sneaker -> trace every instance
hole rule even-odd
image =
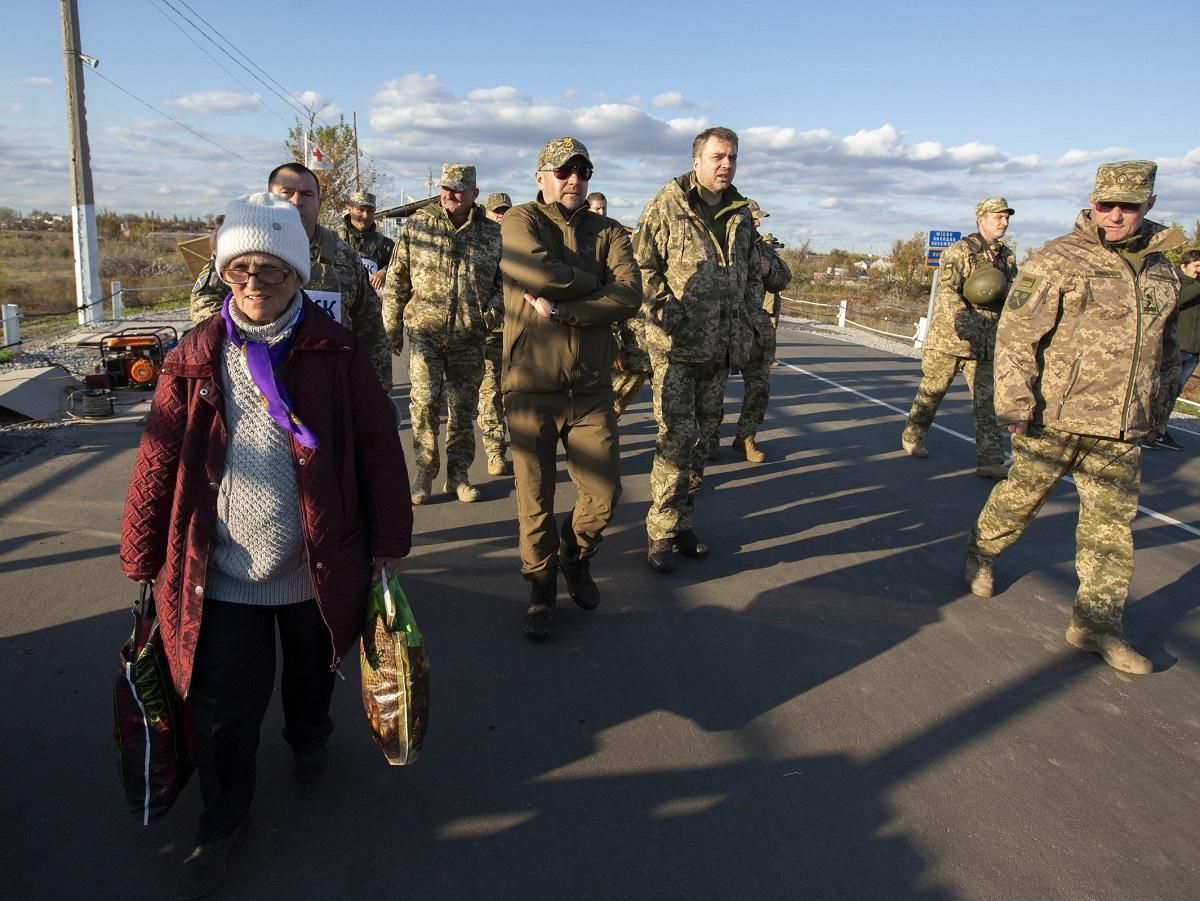
[[[708,555],[710,548],[706,543],[700,541],[693,530],[689,529],[679,532],[674,538],[674,549],[684,556],[693,559],[704,559]]]
[[[1181,451],[1185,449],[1177,440],[1170,436],[1169,432],[1165,432],[1156,442],[1156,446],[1160,448],[1164,448],[1177,451]]]
[[[994,595],[993,558],[986,557],[968,552],[965,564],[965,582],[972,595],[983,598],[990,598]]]
[[[753,436],[749,436],[745,438],[738,437],[733,440],[732,447],[734,451],[743,455],[748,462],[757,464],[765,462],[767,458],[765,454],[757,446]]]
[[[432,477],[421,478],[419,476],[413,483],[411,487],[411,501],[413,505],[420,505],[426,503],[430,498],[432,491]]]
[[[651,569],[661,573],[670,573],[674,568],[674,543],[672,539],[650,539],[648,545],[647,562]]]
[[[923,443],[923,439],[910,439],[902,436],[901,446],[905,453],[915,458],[924,459],[929,457],[929,453]]]
[[[1142,675],[1150,674],[1154,669],[1151,661],[1131,648],[1120,636],[1095,632],[1073,617],[1065,633],[1066,641],[1073,646],[1082,650],[1099,654],[1110,667],[1129,674]]]
[[[293,775],[297,785],[297,793],[300,800],[313,800],[321,795],[325,787],[328,770],[327,764],[328,756],[325,748],[321,747],[302,754],[296,754],[293,769]]]
[[[512,474],[511,462],[504,457],[502,453],[497,455],[489,455],[487,467],[488,474],[492,476],[503,476]]]
[[[598,588],[591,576],[589,558],[577,556],[577,550],[574,554],[560,553],[559,560],[560,568],[566,580],[568,592],[576,604],[584,610],[593,610],[599,605],[601,598]]]
[[[539,573],[531,580],[532,584],[530,601],[524,619],[524,635],[531,640],[538,641],[547,639],[551,635],[555,612],[557,589],[557,571],[552,571]]]
[[[177,880],[174,895],[175,899],[197,899],[217,889],[225,877],[229,854],[250,823],[248,816],[229,835],[215,839],[196,846],[182,864]]]
[[[980,465],[976,467],[975,474],[979,477],[993,479],[998,481],[1007,479],[1008,475],[1009,465],[1004,463]]]
[[[1141,448],[1145,450],[1154,450],[1159,448],[1161,444],[1161,440],[1150,440],[1147,438],[1143,438],[1140,442]]]
[[[455,494],[460,502],[467,503],[471,503],[480,501],[482,497],[481,492],[467,481],[464,480],[460,481],[447,481],[444,486],[445,492]]]

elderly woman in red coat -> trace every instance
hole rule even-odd
[[[199,774],[204,805],[195,848],[182,867],[175,897],[200,897],[223,879],[228,853],[248,823],[260,726],[273,691],[277,629],[283,658],[281,691],[286,737],[294,752],[294,773],[301,798],[315,797],[324,782],[331,693],[339,664],[362,630],[369,582],[384,564],[390,568],[410,550],[412,521],[407,472],[390,401],[379,385],[364,349],[355,337],[308,299],[299,288],[309,279],[309,243],[296,209],[281,198],[266,193],[245,196],[230,204],[217,239],[216,266],[231,289],[221,312],[188,333],[164,363],[126,498],[120,557],[128,578],[152,583],[164,644],[176,690],[193,702]]]

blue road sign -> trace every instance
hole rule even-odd
[[[928,237],[928,242],[927,246],[931,249],[935,248],[939,249],[943,249],[950,246],[961,238],[961,232],[953,231],[940,231],[930,230]]]

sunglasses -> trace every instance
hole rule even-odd
[[[590,163],[582,162],[576,163],[568,163],[562,166],[543,170],[541,171],[550,171],[556,179],[565,181],[573,174],[577,174],[581,180],[586,181],[590,180],[594,172],[594,168]]]
[[[293,270],[274,267],[262,267],[255,270],[240,268],[230,268],[222,271],[221,276],[227,284],[243,285],[248,283],[252,276],[264,285],[273,286],[282,284]]]
[[[1140,211],[1142,207],[1141,203],[1119,202],[1106,202],[1096,201],[1096,206],[1099,211],[1103,213],[1111,212],[1115,208],[1120,208],[1123,212],[1132,214]]]

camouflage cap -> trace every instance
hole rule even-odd
[[[1151,161],[1136,160],[1102,164],[1098,167],[1092,201],[1124,203],[1145,203],[1153,195],[1157,164]]]
[[[368,207],[373,209],[377,207],[376,197],[373,193],[362,191],[355,191],[350,194],[347,200],[347,205],[353,207]]]
[[[507,193],[501,192],[495,192],[489,194],[484,204],[485,209],[492,212],[503,208],[505,209],[510,208],[514,205],[511,198]]]
[[[447,163],[443,165],[439,186],[458,191],[468,190],[476,187],[476,168],[472,165]]]
[[[1009,206],[1007,199],[998,196],[988,198],[976,204],[975,209],[975,214],[977,218],[982,215],[988,213],[1006,213],[1010,216],[1014,214],[1014,210]]]
[[[755,218],[765,218],[769,217],[769,213],[761,209],[757,201],[750,199],[748,202],[750,211]]]
[[[571,137],[562,137],[549,140],[539,154],[537,162],[537,169],[554,168],[562,165],[575,156],[581,156],[591,164],[591,160],[587,149],[582,143]]]

